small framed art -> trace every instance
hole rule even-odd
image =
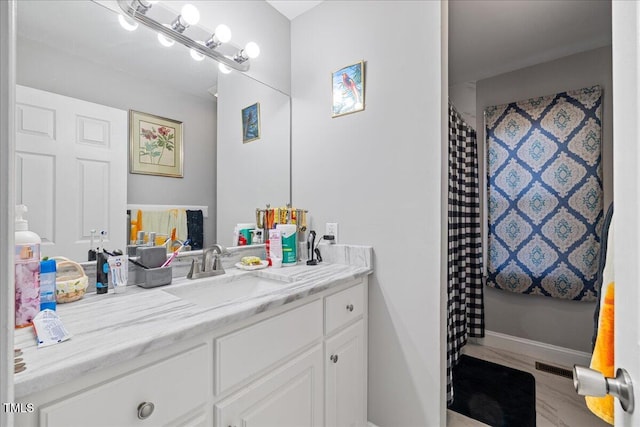
[[[260,139],[260,104],[257,102],[247,107],[242,109],[242,139],[243,143],[246,143]]]
[[[364,64],[364,60],[342,68],[332,73],[332,117],[336,117],[364,110],[365,106],[365,101],[364,97],[365,93]]]

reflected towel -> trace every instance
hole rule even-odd
[[[601,306],[598,333],[590,367],[601,372],[607,377],[614,377],[614,282],[610,282],[606,288],[602,290],[603,299],[601,301]],[[614,425],[614,401],[611,395],[601,397],[585,396],[587,406],[593,413],[608,423]]]
[[[192,250],[197,250],[203,248],[203,214],[201,210],[186,210],[187,219],[188,237],[191,241]]]
[[[144,228],[138,227],[138,231],[153,232],[170,236],[173,229],[176,228],[176,238],[184,243],[188,235],[186,209],[169,209],[160,211],[144,210],[142,212],[142,224],[144,224]]]
[[[142,225],[142,211],[140,210],[135,211],[135,209],[133,212],[129,212],[131,213],[135,212],[136,214],[136,218],[135,220],[131,219],[131,225],[129,239],[129,244],[135,244],[135,243],[137,239],[137,234],[139,230],[143,230]]]

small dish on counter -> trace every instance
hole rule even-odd
[[[262,260],[260,264],[252,265],[245,265],[240,262],[236,263],[235,266],[236,267],[242,270],[250,271],[262,269],[266,268],[268,265],[268,261],[264,260]]]

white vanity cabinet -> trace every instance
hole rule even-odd
[[[367,374],[366,334],[367,292],[366,284],[362,283],[325,298],[325,330],[327,335],[325,341],[325,426],[338,426],[363,427],[367,425],[366,408],[367,384],[366,380]]]
[[[215,427],[222,427],[285,427],[316,426],[339,427],[366,427],[366,374],[367,370],[366,339],[367,287],[365,279],[353,282],[319,299],[266,321],[216,339],[216,372],[218,372],[216,392],[232,388],[235,381],[228,381],[229,376],[240,379],[249,378],[248,372],[267,372],[245,387],[215,404]],[[267,362],[279,360],[270,366]],[[244,375],[235,372],[245,371]]]
[[[98,385],[80,393],[40,406],[40,426],[52,427],[117,426],[172,425],[198,425],[197,419],[206,420],[207,387],[209,382],[202,372],[208,365],[208,351],[204,344],[192,349]],[[176,420],[188,418],[188,424],[176,422]]]
[[[287,362],[282,366],[270,373],[228,398],[215,405],[215,425],[227,427],[255,427],[259,426],[298,427],[302,426],[315,427],[323,427],[323,354],[321,345],[317,344],[309,350]]]
[[[114,426],[237,427],[279,427],[366,426],[366,387],[367,281],[365,277],[282,306],[198,337],[176,342],[173,346],[143,355],[118,365],[70,380],[65,383],[20,399],[23,403],[33,403],[36,409],[34,414],[16,417],[16,425],[34,427]]]

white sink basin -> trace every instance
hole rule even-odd
[[[172,289],[163,289],[163,291],[198,305],[208,307],[215,307],[227,304],[233,302],[237,302],[265,295],[284,288],[288,282],[270,278],[261,277],[253,275],[244,275],[237,277],[216,277],[192,284],[188,284]]]

